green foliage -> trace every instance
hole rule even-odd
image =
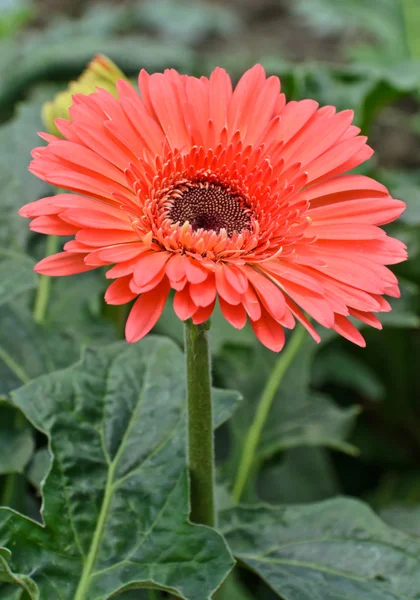
[[[292,362],[275,396],[273,404],[262,432],[261,438],[257,447],[255,459],[256,463],[262,463],[285,450],[299,446],[326,446],[353,454],[357,450],[346,441],[359,411],[357,407],[341,408],[325,395],[313,393],[310,389],[310,368],[317,346],[308,336]],[[260,345],[254,344],[249,347],[242,347],[229,344],[223,348],[216,361],[216,371],[227,386],[240,391],[244,397],[244,401],[228,425],[231,431],[233,451],[228,470],[231,474],[236,472],[243,450],[243,440],[254,418],[256,407],[277,357]],[[252,365],[252,369],[247,369],[248,365]]]
[[[367,45],[357,48],[357,52],[353,52],[353,56],[382,62],[383,65],[391,58],[393,62],[406,58],[408,54],[403,8],[401,0],[350,0],[312,0],[310,3],[304,0],[297,0],[292,6],[294,10],[304,18],[321,33],[336,33],[340,34],[351,29],[369,34],[374,38],[376,45]]]
[[[30,21],[33,15],[33,5],[27,0],[1,0],[0,5],[0,38],[5,38],[15,35],[20,29]]]
[[[332,600],[342,600],[349,598],[356,600],[400,600],[417,598],[419,589],[420,543],[413,538],[388,527],[361,503],[347,499],[336,499],[320,503],[290,507],[273,507],[263,506],[236,508],[222,513],[222,530],[237,559],[262,577],[283,600],[313,600],[317,598]]]
[[[32,431],[28,423],[14,406],[5,400],[0,400],[0,474],[22,473],[32,455],[34,448],[34,441]]]
[[[33,269],[35,263],[27,255],[18,253],[0,250],[0,305],[7,303],[14,297],[19,295],[29,290],[37,288],[38,278]]]
[[[141,344],[129,347],[124,343],[87,351],[79,364],[69,369],[36,379],[13,394],[14,402],[34,425],[48,436],[54,462],[43,489],[45,530],[38,524],[6,509],[0,511],[0,544],[12,550],[10,572],[32,574],[38,589],[30,598],[50,598],[59,589],[62,598],[103,599],[126,589],[149,586],[173,590],[188,599],[205,599],[222,581],[232,567],[232,560],[221,536],[217,532],[188,523],[188,488],[186,476],[185,439],[185,389],[182,354],[174,344],[162,338],[149,338]],[[238,394],[222,391],[214,394],[216,426],[230,416],[236,405]],[[0,588],[0,598],[9,598],[10,586]]]

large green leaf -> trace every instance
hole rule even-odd
[[[261,506],[232,509],[222,513],[222,530],[236,558],[263,578],[274,591],[284,600],[418,600],[420,592],[420,542],[386,525],[365,504],[349,499],[336,499],[314,504],[278,507]]]
[[[46,315],[46,323],[50,328],[70,332],[79,338],[82,343],[88,343],[111,342],[117,339],[116,327],[110,320],[106,320],[101,314],[103,307],[103,299],[106,287],[108,283],[102,270],[95,270],[89,272],[67,277],[54,278],[51,284],[51,294]],[[124,307],[111,307],[114,313]]]
[[[5,395],[29,380],[40,375],[72,364],[79,356],[79,347],[73,335],[69,333],[64,333],[35,324],[30,313],[23,307],[19,305],[13,306],[9,304],[1,306],[0,315],[0,394]]]
[[[34,444],[33,433],[28,423],[22,416],[19,410],[8,401],[0,399],[0,475],[14,473],[23,471],[29,460],[34,449]]]
[[[389,524],[409,534],[420,538],[420,504],[394,504],[382,509],[380,512],[381,517]]]
[[[139,35],[123,36],[110,35],[105,31],[89,32],[90,22],[85,24],[86,31],[80,31],[75,21],[69,21],[66,27],[56,27],[53,32],[44,29],[40,34],[14,44],[8,42],[7,46],[1,46],[0,63],[2,78],[0,85],[0,109],[7,107],[21,95],[27,88],[42,80],[62,81],[64,77],[75,79],[97,53],[107,54],[126,74],[137,74],[142,67],[152,71],[158,71],[168,67],[173,67],[183,71],[191,71],[193,64],[193,55],[189,48],[179,43],[166,41],[164,44],[158,40]],[[73,51],[67,51],[70,43]]]
[[[12,550],[10,570],[32,576],[41,598],[104,600],[120,591],[151,586],[169,590],[188,600],[207,600],[229,572],[233,562],[222,537],[214,530],[188,522],[189,500],[186,466],[185,390],[183,353],[167,338],[149,337],[132,347],[122,343],[87,351],[80,363],[69,369],[38,378],[14,394],[14,400],[34,425],[48,436],[54,461],[43,489],[45,528],[9,510],[0,510],[0,544]],[[238,393],[220,390],[214,394],[216,426],[231,415],[238,401]],[[10,598],[10,586],[0,588],[0,599]]]
[[[18,210],[24,203],[24,194],[21,183],[10,167],[6,166],[2,160],[2,152],[0,149],[0,206],[2,217],[0,224],[0,248],[22,252],[24,250],[26,241],[29,235],[28,221],[18,215]],[[19,157],[16,155],[14,160],[19,161]],[[2,128],[0,128],[0,141],[2,134]],[[24,168],[27,169],[27,160]]]
[[[258,495],[261,500],[274,504],[284,503],[293,504],[319,501],[336,496],[340,491],[337,475],[334,470],[330,456],[324,448],[316,448],[302,447],[300,448],[293,448],[285,452],[281,460],[273,464],[267,463],[260,472],[258,480]]]
[[[310,3],[303,0],[297,0],[290,7],[322,33],[342,32],[351,29],[364,33],[369,33],[380,46],[380,48],[373,46],[370,57],[375,57],[379,62],[391,57],[394,61],[408,56],[408,51],[405,36],[403,13],[400,0],[375,0],[375,2],[368,2],[362,0],[314,0]]]
[[[0,175],[5,181],[9,175],[9,184],[13,191],[13,197],[20,202],[9,209],[16,211],[24,204],[40,197],[50,189],[49,185],[32,175],[28,170],[28,166],[31,159],[31,150],[36,146],[42,145],[42,140],[38,137],[37,132],[43,130],[41,115],[41,106],[52,94],[51,88],[47,86],[40,90],[28,101],[21,103],[18,107],[13,118],[0,128]],[[11,202],[7,195],[8,190],[2,187],[0,194],[0,206],[4,202]],[[21,218],[21,222],[27,226],[28,222]]]
[[[38,276],[33,272],[34,261],[24,254],[20,254],[0,249],[0,306],[10,301],[16,296],[26,291],[31,290],[36,288],[38,283]]]

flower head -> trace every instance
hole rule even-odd
[[[103,89],[87,96],[74,95],[69,120],[58,119],[54,122],[65,140],[41,133],[48,145],[34,149],[30,171],[40,178],[74,193],[45,198],[24,206],[19,214],[32,219],[31,229],[43,233],[76,237],[64,245],[64,251],[39,262],[35,270],[46,275],[69,275],[112,264],[106,275],[113,280],[104,297],[109,304],[122,304],[137,298],[126,324],[126,339],[132,343],[146,335],[159,319],[170,290],[175,290],[173,305],[178,318],[200,324],[211,316],[217,297],[225,319],[236,328],[243,328],[248,318],[258,339],[268,347],[279,352],[285,342],[284,328],[293,328],[298,319],[318,342],[318,334],[303,312],[361,346],[365,340],[348,318],[353,317],[380,329],[381,325],[374,313],[391,310],[383,295],[399,296],[396,277],[386,266],[406,259],[405,246],[377,227],[395,220],[406,207],[402,201],[392,199],[384,186],[365,176],[345,173],[368,159],[373,153],[359,129],[352,125],[353,111],[336,112],[333,106],[320,107],[312,100],[286,102],[277,77],[267,77],[258,64],[242,76],[234,91],[228,74],[218,67],[208,79],[179,75],[174,69],[150,76],[143,70],[139,77],[140,96],[124,79],[117,82],[118,99]]]

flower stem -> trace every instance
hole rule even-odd
[[[51,287],[51,277],[43,275],[40,275],[35,301],[33,313],[34,321],[39,324],[43,323],[45,319]],[[58,249],[58,236],[48,236],[46,246],[45,256],[49,256],[56,253]]]
[[[6,474],[3,491],[0,503],[1,506],[11,507],[11,505],[14,495],[16,479],[16,475],[13,473],[11,473],[7,475]]]
[[[213,436],[211,390],[210,361],[208,338],[209,322],[195,326],[189,319],[185,324],[185,340],[188,406],[188,442],[191,508],[191,518],[193,522],[211,526],[215,525],[214,480],[214,443]]]
[[[304,338],[305,330],[300,326],[294,333],[287,345],[285,349],[280,355],[273,369],[264,389],[258,405],[256,413],[245,440],[241,459],[235,481],[232,494],[233,500],[237,503],[240,501],[252,468],[254,464],[256,451],[260,440],[262,431],[267,419],[276,393],[286,372],[297,353]]]

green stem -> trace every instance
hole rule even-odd
[[[412,58],[420,58],[420,38],[419,34],[420,28],[420,3],[416,0],[402,0],[402,5],[405,28],[406,40],[409,53]]]
[[[43,275],[40,275],[35,301],[33,313],[34,321],[39,324],[43,323],[45,319],[51,287],[51,277]],[[45,256],[49,256],[57,252],[59,239],[57,236],[48,236],[46,246]]]
[[[215,522],[214,481],[214,447],[212,419],[210,360],[208,338],[209,322],[195,326],[189,319],[185,324],[185,340],[188,406],[188,441],[190,484],[191,510],[191,518],[192,522],[213,526]]]
[[[276,393],[286,372],[297,353],[304,338],[305,334],[303,327],[299,327],[295,332],[283,351],[280,355],[266,384],[259,402],[256,413],[245,440],[242,455],[232,493],[233,500],[237,503],[239,502],[243,493],[255,460],[256,451],[259,444],[263,428],[267,419]]]
[[[2,494],[1,502],[1,506],[5,506],[10,507],[13,499],[16,481],[16,477],[14,473],[9,473],[11,474],[6,475],[4,487]]]

